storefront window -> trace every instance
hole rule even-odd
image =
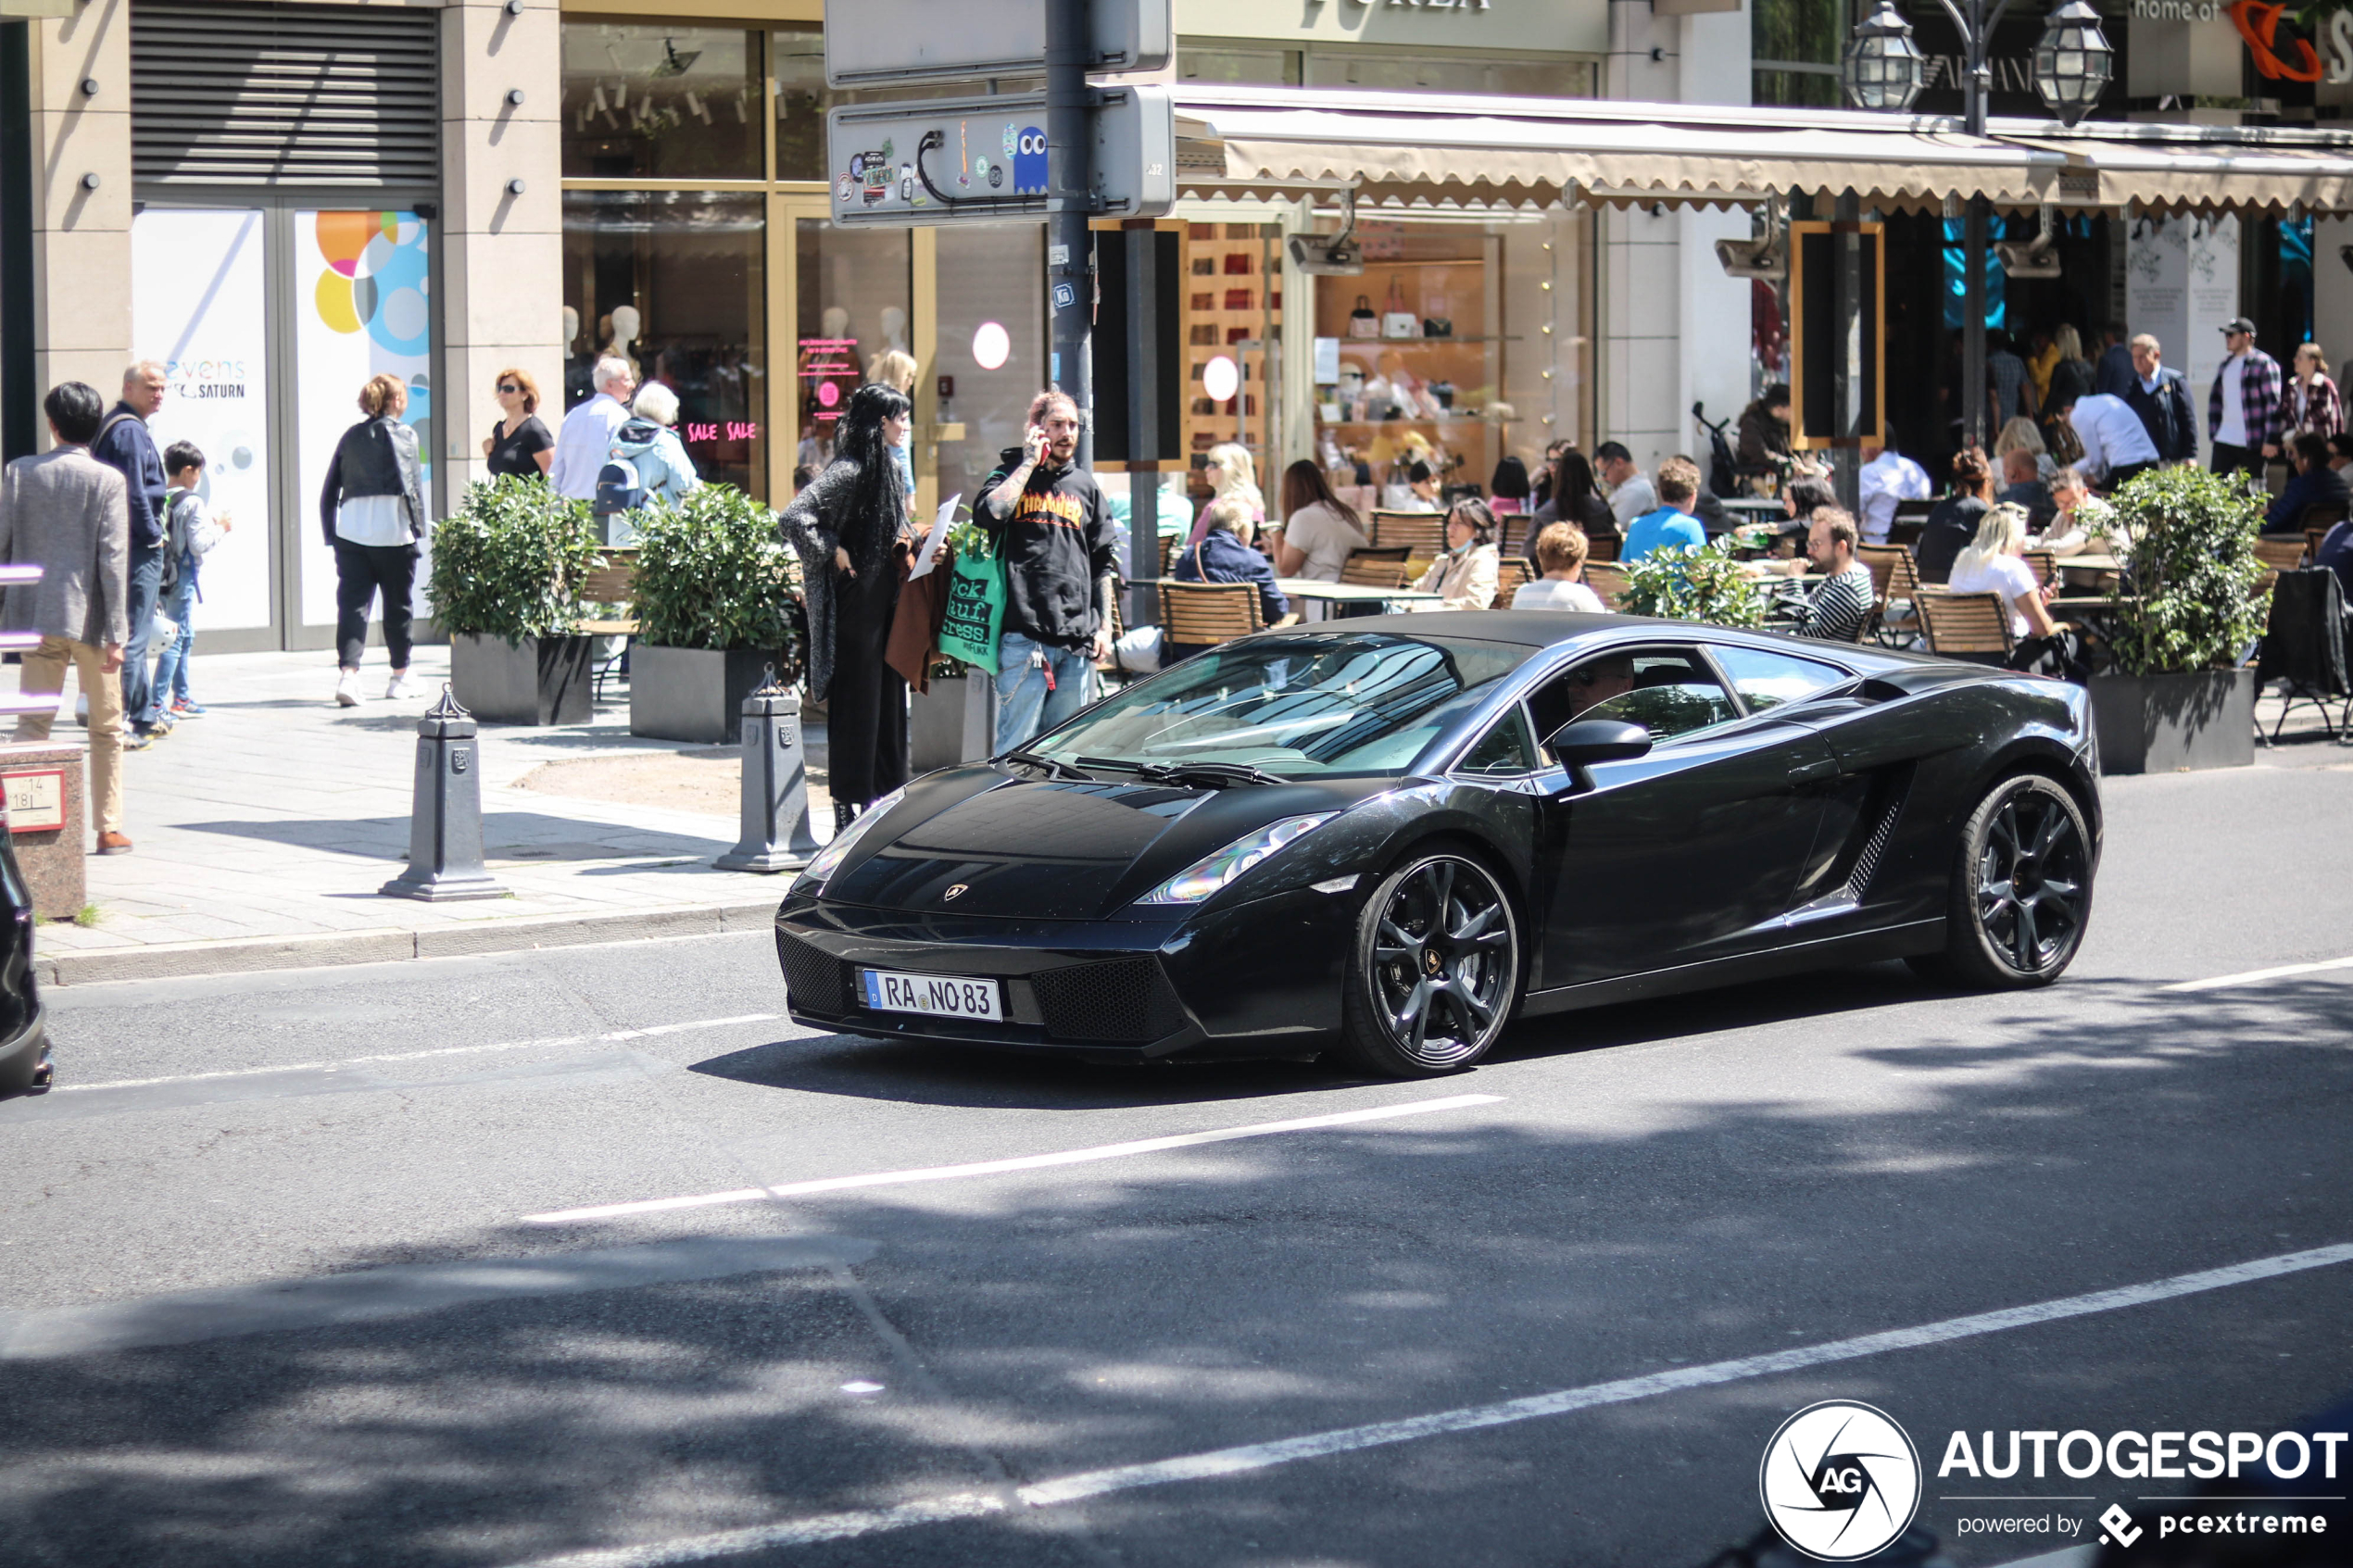
[[[568,329],[565,402],[567,408],[590,395],[589,370],[599,354],[615,353],[635,364],[639,382],[661,381],[679,395],[678,433],[702,478],[765,495],[765,289],[762,254],[764,197],[679,190],[642,192],[567,191],[563,196],[564,298]]]
[[[938,419],[947,427],[962,426],[963,439],[938,444],[938,483],[941,498],[961,495],[968,507],[1004,448],[1019,445],[1028,402],[1047,382],[1043,290],[1044,231],[1040,224],[937,230],[937,356],[932,368],[939,384]]]
[[[1843,107],[1839,67],[1845,38],[1846,6],[1838,0],[1755,0],[1752,14],[1753,100],[1755,104],[1797,107]]]
[[[825,178],[825,114],[831,101],[825,83],[823,35],[819,30],[779,30],[770,34],[776,83],[776,178],[780,180],[822,180]]]
[[[745,30],[568,21],[562,27],[561,169],[567,178],[636,179],[758,179],[762,177],[761,35]]]
[[[796,411],[798,438],[796,466],[820,470],[833,455],[833,430],[851,393],[878,370],[881,357],[893,350],[910,353],[911,247],[908,231],[890,229],[840,230],[824,219],[799,219],[796,224],[798,308]]]

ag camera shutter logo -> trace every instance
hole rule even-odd
[[[1922,1465],[1909,1437],[1893,1419],[1872,1406],[1851,1401],[1828,1400],[1805,1408],[1785,1421],[1769,1440],[1760,1468],[1760,1498],[1769,1521],[1792,1548],[1819,1561],[1843,1563],[1870,1556],[1899,1537],[1915,1518],[1921,1494]]]

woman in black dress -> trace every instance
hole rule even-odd
[[[889,449],[905,442],[911,404],[902,392],[874,383],[857,389],[836,428],[833,461],[785,507],[780,521],[783,535],[801,558],[808,615],[812,696],[827,704],[831,787],[837,828],[846,826],[866,804],[906,783],[908,763],[906,682],[887,666],[886,652],[900,585],[892,547],[908,523],[908,501]]]
[[[546,425],[535,416],[540,395],[533,377],[518,368],[501,370],[496,382],[496,395],[504,415],[482,445],[490,476],[544,477],[553,461],[555,440]]]

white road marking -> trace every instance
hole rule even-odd
[[[2280,966],[2233,974],[2174,984],[2160,988],[2168,992],[2196,992],[2252,985],[2276,978],[2353,967],[2353,956],[2335,960]]]
[[[547,1048],[629,1041],[692,1031],[781,1020],[783,1014],[758,1013],[651,1026],[597,1035],[585,1035],[351,1057],[335,1060],[291,1063],[101,1083],[60,1084],[48,1091],[52,1094],[85,1093],[359,1066],[534,1048]]]
[[[1201,1145],[1430,1113],[1499,1102],[1503,1096],[1463,1095],[1209,1131],[1164,1136],[1066,1151],[948,1166],[832,1177],[789,1184],[582,1208],[522,1216],[526,1223],[554,1224],[858,1188],[947,1181],[1013,1172],[1098,1161]]]
[[[2104,1290],[1805,1347],[1394,1421],[1074,1474],[1014,1489],[1013,1499],[1031,1508],[1051,1507],[1126,1490],[1248,1474],[1283,1464],[1558,1415],[2139,1306],[2353,1261],[2353,1244],[2340,1244]],[[1007,1503],[997,1495],[967,1492],[887,1509],[837,1513],[646,1545],[591,1550],[537,1560],[523,1568],[650,1568],[892,1531],[921,1524],[970,1520],[1002,1512]]]

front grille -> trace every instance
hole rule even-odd
[[[1173,1033],[1182,1023],[1182,1009],[1156,960],[1147,958],[1082,965],[1043,972],[1032,980],[1048,1035],[1070,1040],[1146,1043]]]
[[[790,999],[808,1010],[830,1015],[848,1012],[846,963],[780,930],[776,934],[776,946]]]

